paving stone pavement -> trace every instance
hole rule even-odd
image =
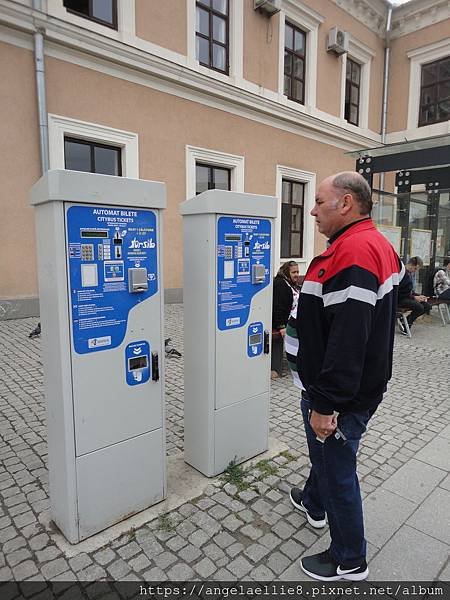
[[[313,530],[290,504],[287,493],[291,485],[301,485],[308,473],[308,461],[299,410],[299,398],[288,374],[272,383],[270,435],[286,443],[290,450],[250,469],[245,475],[242,492],[234,484],[206,485],[203,494],[168,514],[108,542],[103,548],[68,557],[59,549],[46,517],[49,509],[45,406],[39,338],[27,338],[38,319],[0,321],[0,581],[69,581],[128,580],[136,581],[223,580],[285,581],[305,579],[297,563],[306,550],[327,547],[328,534]],[[448,456],[450,429],[448,422],[448,370],[450,354],[450,326],[442,327],[437,312],[433,310],[431,322],[415,324],[412,340],[396,335],[394,376],[384,400],[371,423],[360,450],[359,474],[365,502],[368,544],[372,579],[448,580],[450,482]],[[172,455],[183,450],[183,358],[169,358],[166,363],[167,455]],[[183,354],[183,314],[181,305],[167,305],[165,335],[171,338],[173,346]],[[405,561],[405,547],[409,554]]]

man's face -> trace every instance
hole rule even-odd
[[[294,265],[289,267],[289,272],[291,281],[293,281],[293,283],[297,284],[299,280],[299,269],[298,265]]]
[[[346,224],[340,212],[341,200],[338,191],[333,187],[331,178],[326,178],[319,186],[316,196],[315,205],[310,214],[315,217],[319,232],[323,233],[327,237],[329,238]]]

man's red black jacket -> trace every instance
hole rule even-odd
[[[391,244],[375,227],[371,219],[365,219],[350,225],[335,237],[325,252],[313,260],[306,274],[299,299],[297,319],[297,330],[299,341],[297,364],[300,377],[314,409],[321,414],[332,414],[335,410],[339,412],[356,411],[375,408],[381,400],[392,372],[393,344],[398,286],[404,275],[405,269]]]

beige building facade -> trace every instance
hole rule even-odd
[[[394,142],[450,133],[450,122],[445,117],[445,102],[434,102],[440,117],[426,116],[426,123],[419,123],[424,110],[420,79],[423,66],[450,57],[450,10],[447,0],[414,0],[393,10],[388,20],[390,4],[382,0],[268,0],[268,9],[281,9],[271,16],[254,7],[254,0],[103,0],[89,3],[60,0],[0,0],[0,128],[4,151],[0,167],[0,202],[3,225],[0,261],[0,319],[38,314],[38,300],[33,209],[29,205],[29,191],[47,164],[50,169],[67,168],[69,148],[94,153],[116,148],[121,176],[166,182],[168,206],[164,216],[164,248],[166,301],[182,301],[182,240],[179,204],[199,191],[200,166],[209,174],[208,185],[214,186],[213,177],[227,173],[229,189],[279,197],[279,216],[276,233],[276,255],[280,262],[291,258],[299,262],[303,274],[313,256],[324,248],[325,239],[316,232],[310,212],[319,180],[333,172],[355,169],[355,160],[347,152]],[[43,41],[45,98],[36,91],[36,43]],[[383,91],[386,45],[389,49],[389,60],[386,131],[383,135]],[[327,48],[335,28],[345,36],[337,40],[346,47]],[[385,34],[390,19],[390,34]]]

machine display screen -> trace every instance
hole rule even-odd
[[[262,338],[261,334],[253,334],[249,336],[249,344],[252,345],[260,344],[262,342]]]
[[[84,238],[108,238],[109,236],[108,230],[90,230],[82,229],[81,232],[81,237]]]
[[[233,241],[238,242],[242,241],[242,235],[240,234],[225,234],[224,239],[225,237],[225,241]]]
[[[138,357],[130,358],[128,362],[129,362],[129,370],[131,371],[133,370],[146,368],[148,366],[147,357],[146,355]]]

